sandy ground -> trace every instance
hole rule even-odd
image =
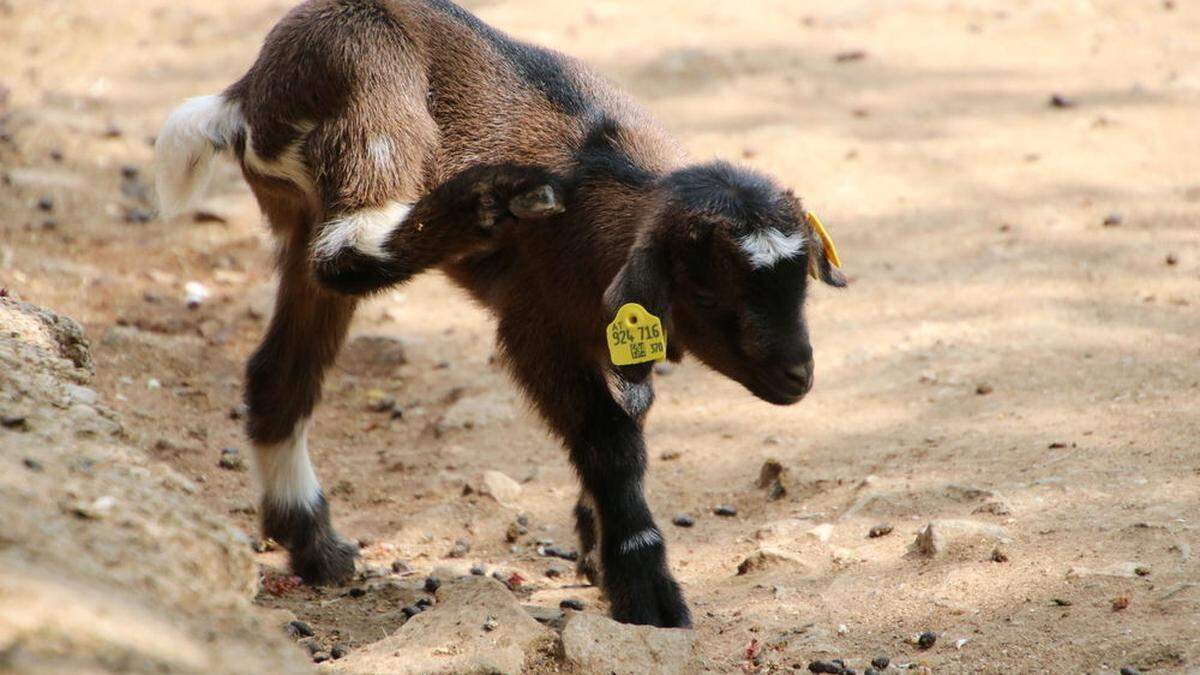
[[[700,157],[726,156],[772,172],[803,195],[835,233],[852,286],[815,292],[809,311],[817,362],[817,389],[796,408],[773,408],[691,362],[662,377],[648,432],[652,455],[648,489],[694,613],[703,654],[714,671],[787,669],[815,658],[847,657],[859,670],[876,653],[946,672],[1104,672],[1128,665],[1163,673],[1200,668],[1200,156],[1200,7],[1188,2],[915,0],[559,2],[504,1],[471,4],[487,20],[515,34],[583,57],[629,89]],[[272,255],[261,217],[231,164],[221,167],[206,207],[225,222],[136,222],[147,207],[152,137],[169,109],[185,97],[217,91],[241,74],[288,3],[268,0],[0,1],[0,286],[81,320],[92,335],[100,388],[139,442],[202,484],[201,499],[256,532],[250,474],[216,468],[221,447],[247,448],[231,409],[238,402],[241,365],[263,329]],[[354,332],[401,338],[410,362],[392,367],[348,363],[332,374],[313,435],[315,459],[343,534],[365,540],[364,563],[404,561],[420,576],[442,563],[456,538],[472,540],[468,562],[523,574],[530,603],[551,605],[570,595],[603,612],[596,590],[543,576],[551,562],[532,551],[533,538],[573,545],[569,515],[575,484],[565,458],[493,364],[491,320],[442,279],[428,276],[362,309]],[[321,640],[362,646],[393,631],[401,598],[360,601],[307,590],[262,603],[287,606],[314,625]],[[907,552],[919,526],[947,517],[1003,527],[1007,562],[992,561],[993,541],[959,542],[934,559]],[[490,468],[525,482],[514,507],[503,508],[462,488]],[[769,457],[791,471],[788,496],[772,502],[754,482]],[[402,421],[365,410],[371,388],[394,393],[407,411]],[[737,565],[763,545],[788,556],[763,571],[737,576]],[[215,296],[195,312],[184,308],[183,285],[204,282]],[[503,537],[517,513],[529,515],[532,533],[513,546]],[[921,630],[940,635],[924,652],[906,641]],[[697,516],[691,530],[667,525],[676,512]],[[736,519],[711,515],[718,503],[737,506]],[[283,565],[276,551],[259,556],[266,570]],[[869,539],[867,529],[885,522],[896,531]],[[1072,106],[1050,106],[1056,92]]]

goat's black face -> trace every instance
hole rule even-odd
[[[635,252],[622,276],[627,289],[646,283],[661,283],[663,290],[645,297],[668,315],[670,337],[709,366],[740,383],[760,399],[782,406],[800,401],[813,386],[814,362],[804,311],[811,256],[821,279],[834,286],[844,286],[844,278],[827,264],[820,241],[806,223],[799,201],[764,176],[720,162],[675,172],[664,180],[665,200],[657,217],[663,239]]]

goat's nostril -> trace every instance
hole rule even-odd
[[[811,361],[789,368],[787,372],[791,378],[800,382],[806,383],[811,382],[813,370],[813,363]]]

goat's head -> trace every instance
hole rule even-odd
[[[822,240],[808,223],[799,200],[766,177],[722,162],[686,168],[666,176],[658,187],[658,198],[627,261],[608,289],[605,300],[612,309],[635,301],[663,319],[667,327],[669,349],[678,357],[680,347],[696,355],[702,362],[745,386],[757,397],[777,405],[795,404],[810,390],[813,380],[813,355],[803,311],[811,264],[814,275],[832,286],[843,287],[846,279],[828,261]],[[627,367],[626,376],[641,378],[648,374],[648,365]]]

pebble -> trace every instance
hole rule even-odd
[[[306,623],[299,620],[293,620],[286,625],[285,630],[294,637],[310,637],[314,636],[314,630]]]
[[[379,389],[372,389],[367,394],[367,409],[372,412],[382,413],[389,412],[394,409],[397,403],[395,397]]]
[[[412,606],[407,606],[402,609],[402,613],[404,614],[406,618],[411,618],[416,615],[421,613],[423,610],[421,607],[414,605]]]
[[[813,673],[825,673],[837,675],[841,673],[844,669],[844,664],[834,661],[813,661],[808,664],[808,670]]]
[[[561,576],[565,571],[558,567],[550,567],[545,570],[545,576],[549,578],[557,578]]]
[[[677,514],[672,520],[673,524],[679,527],[689,528],[695,526],[695,519],[689,515],[683,514]]]
[[[583,601],[573,598],[567,598],[560,601],[559,605],[560,609],[568,609],[576,611],[583,611],[585,608],[585,604]]]
[[[27,431],[29,427],[26,416],[22,415],[4,415],[0,417],[0,427],[21,431]]]
[[[326,661],[330,660],[330,655],[324,652],[319,652],[314,654],[312,658],[314,663],[322,663]]]
[[[411,571],[410,566],[405,561],[397,559],[392,562],[390,567],[393,573],[398,574],[406,573]]]
[[[1074,107],[1076,104],[1075,100],[1066,97],[1060,94],[1056,93],[1049,98],[1049,106],[1056,108],[1067,108]]]
[[[48,197],[42,197],[36,202],[36,207],[43,212],[51,212],[54,208],[54,202],[52,198]]]
[[[578,552],[574,550],[569,550],[563,549],[553,546],[540,546],[538,550],[541,555],[545,557],[555,557],[571,561],[577,561],[579,556]]]
[[[138,167],[131,165],[124,165],[120,167],[120,174],[123,179],[128,180],[134,180],[138,178],[140,174],[140,170]]]
[[[486,572],[485,568],[480,564],[475,564],[470,569],[470,574],[473,576],[484,576]]]
[[[242,472],[247,470],[247,465],[237,449],[233,448],[223,448],[218,463],[219,468],[232,471]]]
[[[494,630],[499,626],[499,622],[492,616],[488,615],[483,623],[483,628],[486,632],[490,632]]]
[[[428,598],[419,598],[415,604],[418,608],[423,610],[433,605],[433,601]]]
[[[979,383],[976,387],[975,391],[977,395],[987,395],[992,394],[994,390],[991,384],[985,383]]]
[[[448,557],[453,558],[460,558],[465,557],[467,553],[471,550],[471,543],[465,539],[458,539],[452,548],[448,553]]]
[[[936,643],[937,635],[933,632],[927,631],[920,634],[917,641],[917,646],[921,649],[929,649]]]
[[[992,551],[990,559],[994,562],[1001,563],[1008,562],[1009,557],[1006,551],[999,547],[995,547]]]
[[[716,507],[713,511],[715,515],[723,517],[733,517],[737,516],[738,512],[734,506],[728,505],[721,505]]]
[[[142,207],[131,207],[126,210],[124,216],[124,222],[134,224],[142,224],[150,222],[154,217],[151,211]]]
[[[349,649],[345,645],[338,644],[333,647],[330,652],[331,657],[335,660],[341,659],[349,653]]]
[[[23,458],[23,465],[28,469],[35,472],[41,472],[45,469],[42,463],[35,459],[31,458]]]
[[[1102,222],[1104,227],[1116,227],[1123,224],[1123,215],[1116,212],[1114,212],[1107,215]]]
[[[881,670],[887,669],[890,664],[890,658],[884,655],[880,655],[871,660],[871,665],[875,668]]]
[[[878,524],[878,525],[871,527],[868,533],[869,538],[877,538],[885,536],[893,532],[895,528],[890,524]]]
[[[429,593],[435,593],[440,588],[441,584],[440,580],[434,576],[430,576],[425,579],[424,586],[424,590]]]
[[[1174,266],[1178,264],[1178,258],[1176,254],[1172,253],[1168,253],[1165,258],[1165,263],[1169,266]]]
[[[1140,671],[1133,667],[1129,666],[1125,666],[1120,669],[1120,675],[1140,675]]]
[[[356,587],[349,589],[348,594],[352,598],[359,598],[365,596],[367,593],[366,589],[361,587]]]
[[[190,281],[185,284],[185,303],[189,309],[197,309],[210,295],[210,291],[202,283],[195,281]]]
[[[864,671],[864,675],[881,675],[879,671],[873,668],[868,668]]]

